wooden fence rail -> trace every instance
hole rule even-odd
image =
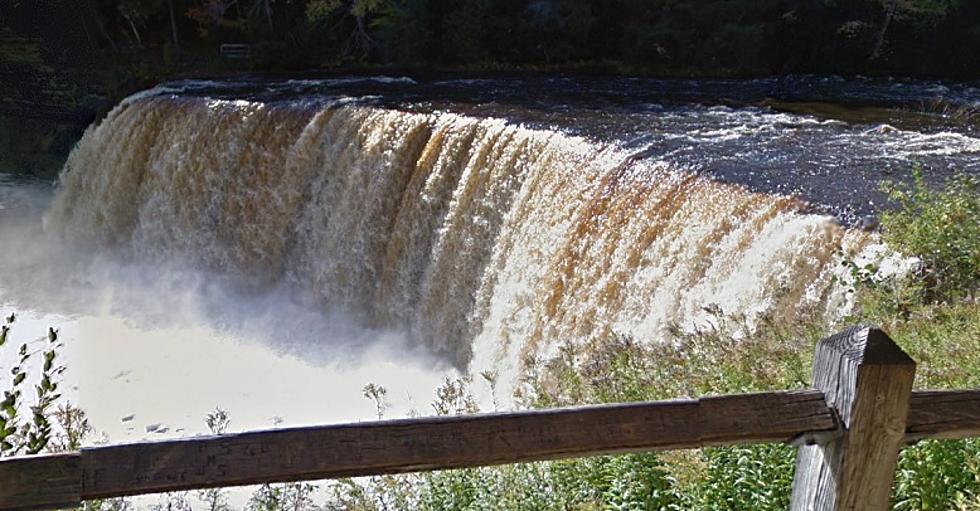
[[[48,509],[78,505],[82,500],[191,489],[447,469],[617,453],[679,449],[735,444],[786,442],[801,446],[794,483],[793,509],[886,509],[898,451],[903,444],[927,438],[962,438],[980,436],[980,390],[910,391],[915,365],[881,330],[859,326],[819,342],[815,364],[813,390],[731,395],[693,399],[445,417],[422,418],[285,429],[89,448],[70,453],[12,458],[0,461],[0,509]]]

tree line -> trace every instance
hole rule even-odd
[[[250,70],[266,71],[377,65],[430,69],[567,71],[672,76],[753,76],[792,73],[827,73],[978,78],[975,55],[980,46],[980,2],[957,0],[303,0],[0,0],[0,24],[31,22],[56,55],[77,53],[83,45],[93,54],[118,62],[136,56],[194,72],[215,59],[222,43],[248,43],[255,49]],[[87,60],[65,56],[66,66]]]
[[[280,69],[376,64],[412,67],[465,67],[473,69],[595,69],[614,72],[672,75],[754,75],[793,72],[882,73],[969,77],[977,72],[973,59],[980,44],[980,3],[955,0],[496,0],[91,0],[99,47],[111,52],[150,47],[162,48],[172,60],[225,42],[252,43],[257,50],[257,68]]]

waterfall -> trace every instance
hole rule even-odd
[[[526,357],[544,354],[559,343],[622,334],[655,343],[667,328],[693,328],[719,310],[754,321],[764,317],[791,319],[804,312],[832,315],[844,298],[834,281],[837,250],[867,244],[867,234],[843,228],[830,217],[806,213],[797,199],[759,194],[633,155],[617,147],[558,132],[443,112],[421,113],[357,104],[264,103],[191,97],[145,95],[128,99],[88,130],[67,161],[54,202],[45,217],[45,229],[96,250],[111,250],[145,261],[181,259],[226,274],[237,274],[254,286],[284,283],[310,296],[325,310],[343,310],[367,324],[403,329],[460,365],[517,367]]]

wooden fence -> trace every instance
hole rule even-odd
[[[915,364],[885,333],[872,327],[855,327],[821,341],[816,350],[812,390],[731,395],[679,400],[445,417],[422,418],[249,432],[208,437],[85,448],[78,452],[10,458],[0,461],[0,509],[46,509],[77,506],[82,500],[215,487],[436,470],[617,453],[694,448],[719,445],[784,442],[799,446],[791,509],[887,510],[899,450],[907,443],[926,438],[963,438],[980,436],[980,390],[912,391]]]

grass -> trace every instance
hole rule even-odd
[[[338,509],[634,509],[779,510],[788,508],[796,449],[781,445],[746,446],[580,459],[487,468],[448,471],[371,480],[365,484],[347,482],[362,498]],[[825,333],[811,324],[788,327],[769,325],[743,341],[721,329],[696,333],[677,339],[678,345],[650,346],[624,338],[579,350],[566,347],[537,374],[528,377],[527,407],[548,407],[600,402],[629,401],[736,392],[799,388],[807,386],[814,343]],[[921,362],[915,386],[935,388],[980,386],[980,310],[975,303],[922,305],[905,319],[892,319],[884,324],[895,340]],[[895,509],[980,509],[980,440],[961,441],[925,441],[902,451],[893,494]],[[866,291],[861,300],[872,303],[880,298]],[[884,319],[860,313],[852,321]]]

